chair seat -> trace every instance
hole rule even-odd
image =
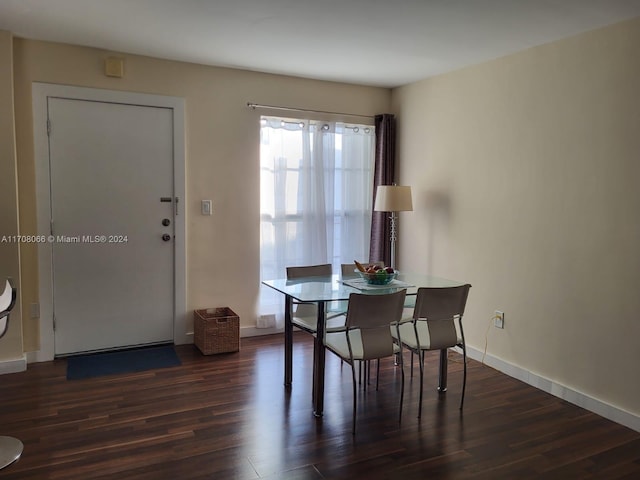
[[[0,436],[0,470],[7,466],[13,463],[19,459],[23,451],[23,445],[21,441],[15,438],[6,436]]]
[[[317,332],[317,315],[307,316],[308,315],[302,316],[294,315],[291,320],[293,325],[313,333]],[[327,329],[343,327],[345,323],[345,315],[339,315],[339,316],[328,318],[325,323],[325,328]]]
[[[325,335],[325,346],[344,359],[349,359],[350,357],[349,349],[347,341],[347,332],[343,331],[339,332],[330,332]],[[362,360],[364,356],[362,340],[360,330],[354,329],[349,331],[353,356],[353,360]],[[400,349],[397,344],[393,344],[393,353],[399,353]],[[391,326],[391,331],[395,330],[395,326]]]
[[[418,348],[418,344],[415,333],[413,322],[409,321],[408,322],[401,324],[399,328],[401,340],[403,344],[414,350]],[[432,350],[429,330],[425,321],[417,321],[417,329],[420,341],[420,348],[423,350]],[[462,338],[457,334],[456,344],[462,344]],[[395,329],[392,329],[392,336],[397,340],[397,333]],[[456,345],[451,344],[451,347]]]
[[[317,332],[317,306],[314,304],[300,303],[302,304],[297,304],[294,312],[292,316],[292,324],[310,333],[314,333]],[[327,313],[325,325],[327,329],[343,327],[345,323],[345,312],[329,310]]]

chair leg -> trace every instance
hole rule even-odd
[[[367,373],[368,361],[361,361],[361,377],[363,376],[364,377],[363,384],[363,390],[366,391],[368,382],[367,377]]]
[[[364,361],[363,359],[362,363],[363,364],[364,386],[364,391],[368,390],[367,389],[367,386],[370,385],[371,367],[370,363],[372,362],[369,360]]]
[[[463,354],[463,382],[461,399],[460,406],[460,410],[462,410],[464,401],[466,387],[467,369],[466,347],[464,343],[461,346]]]
[[[377,359],[377,363],[376,380],[376,390],[377,392],[379,388],[379,384],[380,366],[380,359]]]
[[[356,427],[356,419],[357,397],[357,391],[356,382],[355,367],[353,361],[351,363],[352,375],[353,397],[353,402],[352,425],[352,434],[355,435]]]
[[[368,376],[368,370],[369,362],[364,360],[363,365],[364,387],[365,392],[367,388],[368,383],[369,385]]]
[[[399,423],[401,423],[402,416],[403,402],[404,396],[405,378],[403,360],[402,352],[400,355],[401,378],[401,393],[400,397],[399,416]]]
[[[413,372],[414,362],[413,355],[414,357],[414,353],[411,349],[411,361],[410,374],[413,379]]]
[[[420,350],[417,352],[420,370],[420,382],[419,403],[419,407],[418,418],[420,418],[422,409],[423,397],[423,390],[424,368],[424,350]]]

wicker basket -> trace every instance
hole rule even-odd
[[[219,307],[221,308],[204,309],[194,310],[194,340],[195,344],[203,354],[207,355],[239,351],[240,347],[239,336],[239,318],[229,307]]]

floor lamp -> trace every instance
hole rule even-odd
[[[392,185],[388,186],[377,186],[376,195],[374,207],[374,211],[386,212],[390,212],[390,231],[391,253],[391,267],[396,269],[396,261],[397,221],[397,212],[404,211],[413,211],[412,203],[411,190],[411,186],[401,186]]]

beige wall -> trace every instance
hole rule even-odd
[[[13,91],[13,36],[8,32],[0,31],[0,292],[4,290],[6,278],[11,276],[20,296],[20,245],[9,238],[18,234],[18,215],[16,166]],[[20,302],[18,297],[17,304],[10,316],[9,330],[0,341],[0,358],[11,360],[22,358],[23,351],[22,344],[22,330]]]
[[[637,286],[640,282],[640,222],[638,218],[640,165],[640,55],[640,18],[393,90],[370,88],[203,66],[125,55],[125,79],[105,78],[102,63],[108,51],[19,39],[0,31],[0,182],[10,187],[0,189],[2,228],[15,229],[16,207],[9,178],[15,174],[12,105],[14,99],[21,234],[36,232],[31,82],[36,81],[180,96],[186,99],[188,271],[188,309],[227,305],[238,312],[244,325],[253,325],[258,282],[258,139],[259,112],[246,109],[246,101],[371,114],[387,111],[392,103],[398,115],[400,183],[413,185],[415,212],[400,214],[399,267],[472,282],[466,321],[469,345],[481,351],[494,309],[506,311],[506,329],[489,329],[487,354],[639,415],[640,386],[635,370],[640,361]],[[22,305],[38,301],[37,257],[33,248],[22,246]],[[38,349],[38,323],[24,319],[24,351]],[[0,359],[11,358],[20,342],[19,327],[12,326],[12,341],[0,340]],[[17,269],[19,258],[17,248],[0,246],[0,266]],[[213,199],[214,216],[199,216],[199,200]],[[10,84],[13,66],[15,96]]]
[[[20,191],[20,220],[23,233],[34,233],[36,229],[36,202],[35,193],[31,85],[34,81],[176,96],[185,98],[187,183],[187,306],[189,311],[202,307],[229,306],[240,315],[241,325],[255,325],[255,308],[259,285],[259,120],[260,113],[275,113],[253,111],[245,106],[250,102],[371,115],[389,110],[390,90],[317,81],[175,62],[122,54],[125,61],[124,79],[107,78],[103,73],[103,60],[112,53],[94,49],[15,38],[14,61],[18,168]],[[24,305],[38,301],[37,251],[26,246],[23,253]],[[25,351],[38,350],[39,332],[34,322],[25,331]],[[213,199],[213,213],[210,217],[200,216],[200,199]]]
[[[640,18],[396,89],[391,100],[399,117],[400,183],[413,185],[415,212],[401,215],[399,257],[400,269],[415,269],[446,277],[469,281],[472,285],[466,319],[468,343],[482,352],[491,315],[497,309],[505,311],[505,330],[489,329],[487,354],[636,415],[640,414],[640,384],[637,371],[640,361],[640,296],[637,289],[640,284],[640,54]]]

